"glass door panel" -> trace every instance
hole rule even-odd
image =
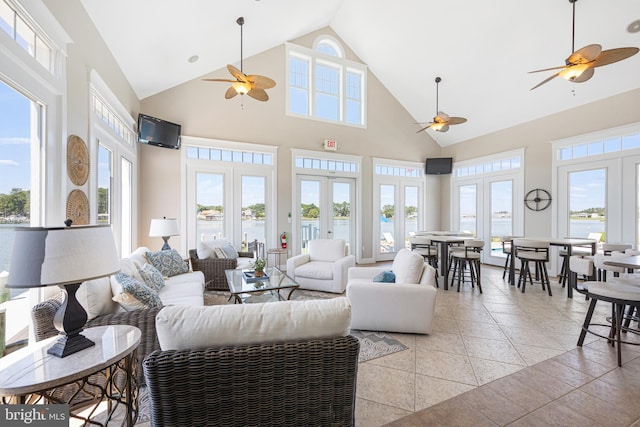
[[[404,240],[406,248],[411,248],[409,237],[411,233],[418,231],[419,201],[419,192],[417,186],[405,186],[404,205],[404,231],[405,235]]]
[[[572,172],[568,173],[569,189],[569,236],[574,237],[582,237],[586,238],[591,232],[599,232],[604,233],[606,230],[606,168],[599,169],[585,170]]]
[[[491,214],[490,219],[490,251],[487,255],[502,258],[506,257],[502,250],[501,237],[513,235],[513,180],[506,180],[504,181],[495,181],[490,183],[490,210]]]
[[[320,228],[321,202],[320,198],[321,194],[321,184],[320,179],[300,179],[300,203],[299,208],[300,222],[300,243],[301,253],[307,253],[308,241],[320,237]]]
[[[474,184],[470,185],[463,185],[459,186],[458,196],[459,198],[459,213],[458,230],[453,230],[456,231],[467,232],[477,236],[477,185]]]
[[[396,187],[393,185],[388,185],[384,184],[379,187],[380,210],[379,215],[380,236],[379,253],[392,253],[396,251],[395,246],[395,225],[395,193]]]
[[[351,214],[352,206],[351,202],[352,198],[352,185],[348,182],[334,182],[332,184],[333,214],[333,218],[331,230],[334,239],[343,239],[347,244],[351,244],[352,227],[353,227]]]
[[[212,173],[196,173],[196,235],[200,240],[224,237],[225,224],[224,187],[224,175]]]
[[[264,243],[266,240],[265,226],[266,216],[265,208],[266,204],[266,179],[262,176],[242,176],[241,181],[242,188],[241,192],[242,202],[241,214],[242,250],[247,250],[247,244],[257,239],[260,242]]]

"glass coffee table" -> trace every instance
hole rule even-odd
[[[253,273],[247,270],[224,270],[231,295],[235,298],[235,303],[244,303],[267,302],[289,300],[294,290],[298,289],[299,284],[276,267],[269,267],[264,270],[267,277],[261,278],[247,278],[246,272]]]

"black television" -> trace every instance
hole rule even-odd
[[[170,122],[143,114],[139,114],[138,119],[138,142],[160,147],[176,149],[180,149],[180,141],[181,125]]]
[[[448,174],[452,173],[452,158],[426,158],[426,168],[425,173],[428,175],[435,175]]]

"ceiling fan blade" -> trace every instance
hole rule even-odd
[[[433,123],[429,123],[429,125],[425,127],[422,128],[415,133],[418,133],[425,130],[429,128],[433,125]]]
[[[596,58],[594,62],[593,67],[597,67],[611,64],[628,58],[638,53],[640,49],[636,47],[626,47],[624,48],[619,48],[602,51],[600,55]]]
[[[232,87],[229,87],[225,93],[225,99],[230,99],[236,96],[237,95],[237,91]]]
[[[464,123],[468,120],[466,118],[458,117],[450,117],[449,122],[448,120],[447,125],[455,125]]]
[[[449,125],[447,124],[445,125],[439,130],[437,131],[442,132],[447,132],[449,129]]]
[[[581,64],[587,63],[593,61],[601,54],[602,50],[601,45],[597,44],[593,44],[584,47],[576,51],[569,56],[566,60],[566,65]]]
[[[224,79],[203,79],[203,81],[207,81],[222,82],[227,82],[234,83],[238,80]]]
[[[593,77],[594,73],[594,67],[590,67],[585,70],[577,77],[569,80],[570,82],[577,83],[581,83],[586,81]]]
[[[244,73],[229,63],[227,66],[228,71],[240,82],[247,82],[247,79]]]
[[[246,94],[253,98],[260,101],[266,101],[269,99],[268,95],[265,90],[258,88],[254,87]]]
[[[276,85],[275,81],[267,77],[259,75],[248,75],[247,78],[248,81],[252,82],[254,88],[263,89],[268,89],[272,88]]]
[[[558,76],[559,74],[560,73],[556,73],[541,82],[535,86],[530,89],[531,90],[533,90],[550,81],[554,78]]]
[[[539,72],[550,71],[554,70],[563,69],[567,67],[565,66],[557,66],[559,67],[554,67],[543,69],[536,70],[528,72],[529,73],[535,73]]]

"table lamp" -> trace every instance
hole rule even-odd
[[[160,237],[164,240],[164,244],[161,250],[167,250],[171,249],[168,243],[170,236],[175,236],[180,234],[178,223],[176,218],[169,218],[163,217],[163,219],[152,219],[149,232],[149,237]]]
[[[60,331],[59,338],[50,349],[47,353],[63,358],[96,344],[81,334],[83,327],[87,320],[87,314],[76,298],[76,292],[82,282],[113,274],[120,270],[120,261],[117,254],[112,231],[109,225],[102,226],[82,226],[55,228],[29,227],[16,227],[7,288],[31,288],[58,285],[64,292],[63,302],[54,319],[54,326]]]

